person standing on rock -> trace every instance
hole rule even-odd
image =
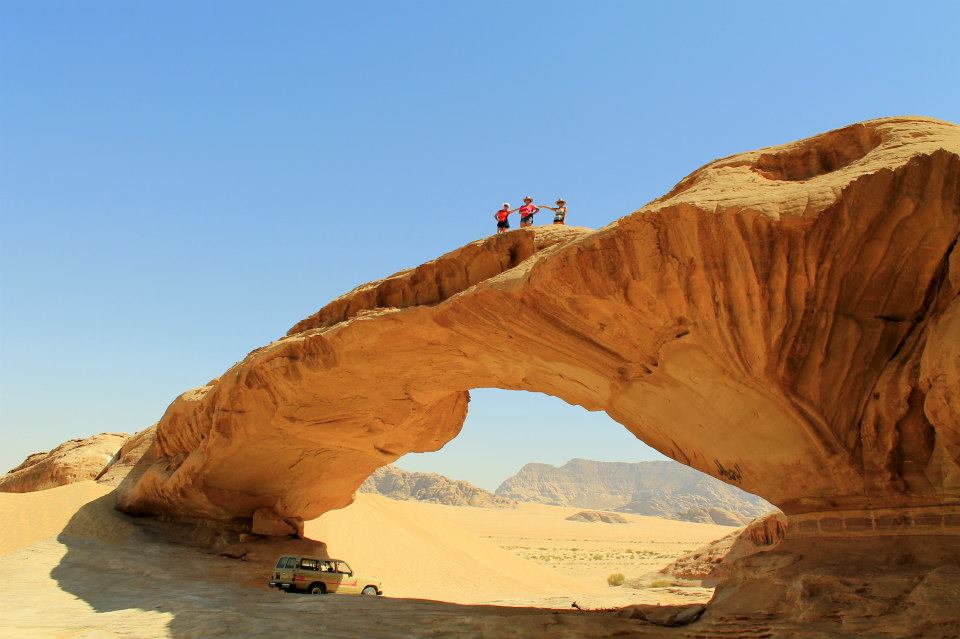
[[[504,203],[501,209],[497,211],[494,216],[497,223],[497,235],[505,232],[510,229],[508,218],[511,213],[515,210],[510,208],[509,203]]]
[[[533,200],[530,196],[526,196],[523,200],[524,204],[518,209],[521,217],[520,224],[521,228],[532,226],[533,222],[533,216],[541,209],[533,204]]]
[[[566,207],[565,201],[561,198],[556,200],[556,207],[543,206],[542,208],[545,208],[551,210],[555,213],[553,223],[560,225],[565,225]]]

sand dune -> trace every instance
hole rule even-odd
[[[455,518],[457,512],[475,511],[495,517],[498,511],[480,508],[440,506],[440,510],[418,507],[424,504],[397,501],[373,494],[360,494],[352,506],[327,513],[318,519],[307,523],[305,529],[308,537],[324,540],[331,555],[348,559],[356,570],[375,574],[383,580],[385,593],[392,596],[425,598],[467,603],[518,597],[530,598],[568,595],[582,591],[596,593],[599,587],[585,587],[573,579],[508,552],[457,525]],[[452,513],[441,513],[444,508],[451,509]]]

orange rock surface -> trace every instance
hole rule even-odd
[[[0,492],[28,492],[47,489],[86,480],[96,479],[117,454],[120,449],[131,436],[125,433],[102,433],[83,439],[75,439],[67,441],[48,452],[32,454],[21,464],[4,475],[0,476]]]
[[[120,508],[130,513],[230,521],[267,508],[285,522],[309,519],[348,503],[365,476],[408,452],[437,450],[459,433],[474,386],[540,391],[592,410],[602,410],[664,454],[770,500],[788,514],[902,508],[942,510],[960,502],[960,250],[960,126],[926,118],[900,117],[861,123],[798,142],[724,158],[697,170],[666,195],[600,230],[547,226],[488,237],[415,268],[357,288],[294,326],[286,336],[253,352],[213,382],[174,400],[157,427],[156,442],[121,489]],[[849,526],[876,529],[877,519],[848,516]]]

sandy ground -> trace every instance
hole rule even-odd
[[[389,598],[288,595],[265,588],[268,572],[250,563],[213,556],[192,548],[157,541],[134,520],[112,510],[113,496],[96,483],[84,482],[34,493],[0,495],[0,637],[274,637],[286,632],[331,637],[475,637],[530,636],[558,637],[661,636],[665,630],[642,621],[620,618],[611,612],[579,612],[568,607],[575,598],[582,607],[604,608],[671,597],[667,592],[632,591],[578,578],[576,570],[559,571],[499,545],[568,544],[574,539],[612,539],[614,544],[641,542],[649,536],[641,523],[624,526],[563,522],[564,509],[532,508],[533,520],[524,525],[523,509],[513,512],[396,502],[374,495],[362,496],[355,505],[307,524],[311,535],[326,535],[330,552],[350,560],[356,570],[378,572]],[[493,601],[498,605],[464,605],[399,597],[441,598],[461,602]],[[622,530],[637,525],[635,540]],[[600,575],[607,566],[584,568]],[[552,530],[552,537],[535,537]]]
[[[706,601],[712,592],[708,589],[685,589],[680,593],[664,589],[651,592],[609,587],[606,577],[615,572],[635,577],[661,567],[686,552],[729,533],[733,528],[628,515],[629,524],[573,522],[564,519],[579,509],[525,503],[514,509],[475,508],[392,500],[377,495],[360,494],[353,505],[338,511],[333,511],[306,525],[307,537],[324,540],[331,555],[348,559],[356,570],[383,579],[385,593],[392,596],[428,598],[461,603],[488,603],[569,606],[574,599],[583,607],[608,607],[640,603]]]
[[[524,503],[514,509],[498,510],[419,503],[411,503],[408,509],[418,514],[426,512],[442,518],[525,559],[529,559],[575,578],[578,583],[605,586],[608,575],[618,572],[631,577],[661,568],[675,559],[715,539],[728,535],[736,528],[710,524],[692,523],[621,513],[630,524],[566,521],[567,517],[583,509]]]

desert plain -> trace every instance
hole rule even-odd
[[[713,589],[668,586],[646,589],[608,586],[606,576],[617,571],[631,577],[646,573],[705,543],[732,532],[730,527],[627,515],[628,525],[566,521],[578,509],[522,503],[512,510],[396,501],[378,495],[360,494],[352,505],[305,523],[308,537],[325,540],[330,555],[348,560],[354,569],[381,578],[385,596],[376,598],[285,594],[268,588],[269,564],[222,557],[160,539],[138,521],[115,510],[111,486],[84,481],[36,492],[0,494],[0,637],[156,637],[275,636],[282,631],[335,637],[451,636],[502,631],[534,633],[540,625],[556,626],[557,636],[607,636],[613,627],[633,627],[638,623],[603,611],[638,603],[706,603]],[[596,613],[611,617],[601,628],[587,621]]]

